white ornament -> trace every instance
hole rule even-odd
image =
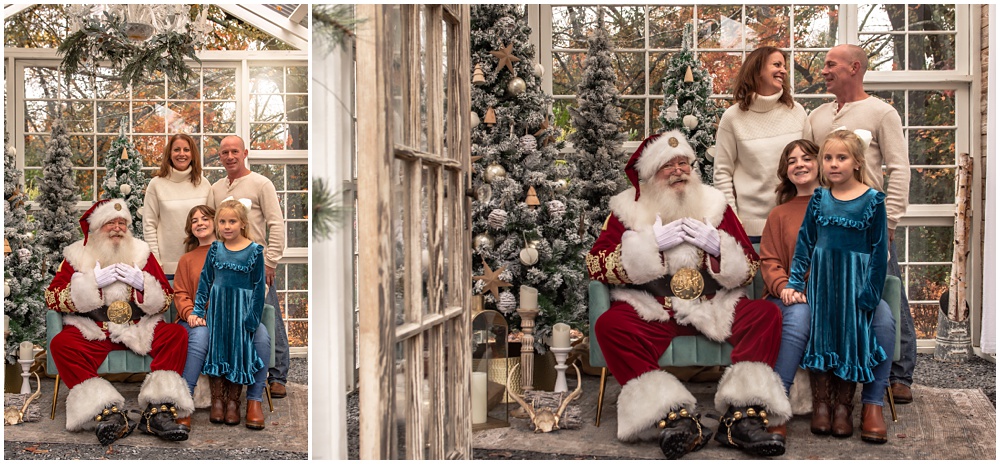
[[[716,147],[717,146],[713,145],[706,149],[706,159],[709,161],[713,161],[715,157],[716,153]]]
[[[13,145],[9,145],[11,146],[8,146],[7,151],[8,155],[13,157],[14,156],[16,155],[16,149]]]
[[[507,87],[507,91],[512,95],[516,96],[521,94],[526,91],[526,84],[524,80],[519,77],[515,77],[508,82]]]
[[[120,188],[121,193],[124,195],[129,195],[131,191],[131,186],[128,184],[123,184]]]
[[[488,184],[482,184],[477,188],[476,192],[476,196],[477,200],[484,203],[488,203],[492,197],[492,187]]]
[[[9,285],[5,280],[4,285],[4,294],[5,298],[10,296],[11,290]]]
[[[535,63],[534,67],[533,68],[533,75],[536,77],[541,78],[544,74],[545,70],[544,66],[539,63]]]
[[[500,295],[500,300],[497,304],[498,309],[505,314],[509,314],[517,309],[517,300],[513,293],[509,292],[502,292]]]
[[[683,122],[684,126],[690,130],[693,130],[698,124],[698,119],[696,116],[688,114],[683,117]]]
[[[481,120],[480,118],[476,112],[471,112],[471,113],[470,119],[471,127],[476,127],[481,124]]]
[[[677,103],[673,104],[665,110],[664,115],[667,120],[671,120],[677,117],[678,115],[678,108],[676,104]]]
[[[497,179],[507,178],[506,177],[507,172],[503,166],[496,164],[490,164],[486,169],[484,175],[484,179],[488,182],[492,182]]]
[[[520,250],[519,257],[522,263],[529,266],[533,265],[538,262],[539,255],[537,250],[533,247],[529,247]]]
[[[558,179],[556,182],[556,186],[554,189],[557,193],[564,194],[569,191],[570,183],[568,179]]]
[[[507,220],[508,213],[506,211],[499,209],[495,209],[488,215],[488,223],[491,228],[499,230],[505,227]]]

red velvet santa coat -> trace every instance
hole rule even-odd
[[[104,340],[110,337],[111,341],[122,344],[140,355],[147,355],[151,348],[154,329],[172,302],[173,292],[169,283],[149,247],[144,241],[130,237],[134,254],[130,260],[144,271],[144,289],[141,293],[123,282],[116,282],[102,289],[97,287],[94,269],[100,258],[93,256],[80,240],[68,246],[64,249],[64,260],[45,294],[46,302],[50,309],[63,313],[64,324],[77,327],[87,340]],[[134,323],[124,324],[108,323],[108,330],[104,331],[100,325],[85,314],[119,300],[134,301],[143,313],[132,315]],[[101,262],[102,268],[114,264]]]
[[[751,282],[759,266],[760,261],[738,219],[728,205],[723,194],[710,186],[700,185],[703,218],[720,232],[720,257],[715,259],[693,245],[684,242],[664,252],[659,251],[652,227],[656,220],[657,208],[653,195],[642,195],[636,202],[634,189],[629,189],[613,197],[609,203],[612,212],[607,221],[600,236],[587,256],[587,266],[591,278],[609,284],[611,299],[625,302],[632,306],[642,319],[649,321],[667,321],[673,317],[680,324],[693,326],[708,338],[721,342],[730,336],[733,319],[733,311],[739,299],[746,296],[743,287]],[[643,284],[690,267],[705,269],[722,287],[713,297],[706,296],[693,300],[685,300],[674,297],[656,297],[645,291],[629,288],[624,284]],[[662,217],[662,221],[665,225],[676,218]]]

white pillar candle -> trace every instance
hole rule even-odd
[[[3,329],[5,333],[9,331],[9,316],[5,315],[4,316],[4,329]]]
[[[525,309],[535,309],[539,306],[537,304],[538,292],[536,288],[522,285],[520,288],[520,308]]]
[[[552,348],[570,348],[570,326],[564,323],[558,323],[553,325],[552,332]]]
[[[33,359],[33,346],[32,342],[28,341],[24,341],[20,343],[19,355],[19,359],[25,360],[28,359]]]
[[[473,424],[481,424],[487,422],[487,374],[484,372],[472,372],[472,420]]]

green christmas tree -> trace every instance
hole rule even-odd
[[[44,292],[52,278],[43,267],[43,252],[36,247],[32,231],[36,225],[28,216],[21,170],[16,168],[16,150],[9,144],[8,135],[4,132],[4,238],[11,251],[4,256],[4,314],[8,316],[10,335],[6,338],[5,359],[8,364],[17,363],[19,342],[26,341],[44,345],[45,335],[45,314],[47,308],[44,301]]]
[[[683,132],[697,155],[696,164],[705,183],[711,185],[713,176],[713,158],[708,149],[714,146],[718,122],[725,110],[710,98],[712,90],[712,82],[708,72],[701,67],[701,63],[695,58],[689,44],[693,37],[691,23],[685,25],[682,49],[670,59],[664,76],[663,87],[665,94],[663,104],[660,108],[659,120],[662,124],[662,131],[679,130]]]
[[[471,13],[471,63],[473,67],[472,110],[482,122],[472,128],[472,153],[474,157],[472,187],[475,194],[472,209],[474,242],[473,275],[484,275],[484,262],[493,270],[504,268],[501,279],[512,284],[499,293],[499,302],[488,292],[485,300],[502,312],[515,327],[519,325],[517,292],[523,284],[537,288],[540,312],[536,320],[536,350],[545,351],[540,340],[550,333],[552,324],[562,321],[582,330],[587,326],[585,247],[579,224],[587,206],[571,193],[577,168],[559,155],[559,130],[554,126],[551,111],[552,98],[541,91],[540,73],[536,68],[534,48],[529,42],[530,29],[523,19],[522,6],[498,5],[473,5]],[[475,280],[474,292],[480,293],[484,286],[483,280]]]
[[[61,262],[63,249],[80,238],[79,229],[76,225],[79,217],[75,207],[81,196],[75,182],[69,136],[61,118],[53,121],[50,139],[46,146],[38,198],[39,210],[34,215],[40,226],[38,230],[38,246],[43,252],[47,270],[52,276],[56,273]]]
[[[102,184],[104,191],[100,199],[124,198],[132,214],[132,234],[139,239],[143,238],[141,219],[139,213],[143,204],[145,187],[148,183],[148,178],[141,172],[142,160],[139,153],[125,135],[121,133],[112,143],[111,147],[106,157],[106,173]]]
[[[574,144],[573,163],[578,167],[579,177],[573,181],[579,186],[576,190],[579,197],[586,202],[586,219],[587,245],[591,246],[600,234],[601,227],[609,213],[608,198],[625,189],[627,180],[623,173],[624,165],[628,157],[623,158],[622,147],[624,135],[621,131],[621,120],[620,95],[616,85],[616,75],[610,37],[603,24],[603,10],[599,10],[599,26],[588,39],[588,51],[582,80],[577,89],[577,106],[569,108],[575,130],[567,139]]]

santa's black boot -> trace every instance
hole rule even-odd
[[[158,405],[151,405],[142,412],[142,417],[140,421],[140,429],[143,433],[155,435],[160,438],[170,441],[183,441],[188,439],[190,429],[182,424],[176,423],[177,413],[177,409],[172,403],[165,403]]]
[[[96,429],[96,435],[102,446],[107,446],[119,439],[126,437],[131,434],[136,427],[138,423],[129,419],[125,411],[120,409],[116,406],[108,406],[96,416],[95,420],[98,422]]]
[[[785,453],[785,438],[779,434],[770,433],[766,430],[768,423],[766,410],[759,406],[751,406],[743,408],[730,407],[726,414],[721,419],[716,439],[725,446],[736,448],[761,456],[778,456]]]
[[[711,438],[713,432],[709,429],[703,428],[700,422],[700,415],[693,415],[683,408],[676,412],[672,411],[665,418],[660,420],[657,425],[661,430],[659,437],[659,444],[662,452],[667,459],[679,459],[685,454],[699,450],[705,446]]]

